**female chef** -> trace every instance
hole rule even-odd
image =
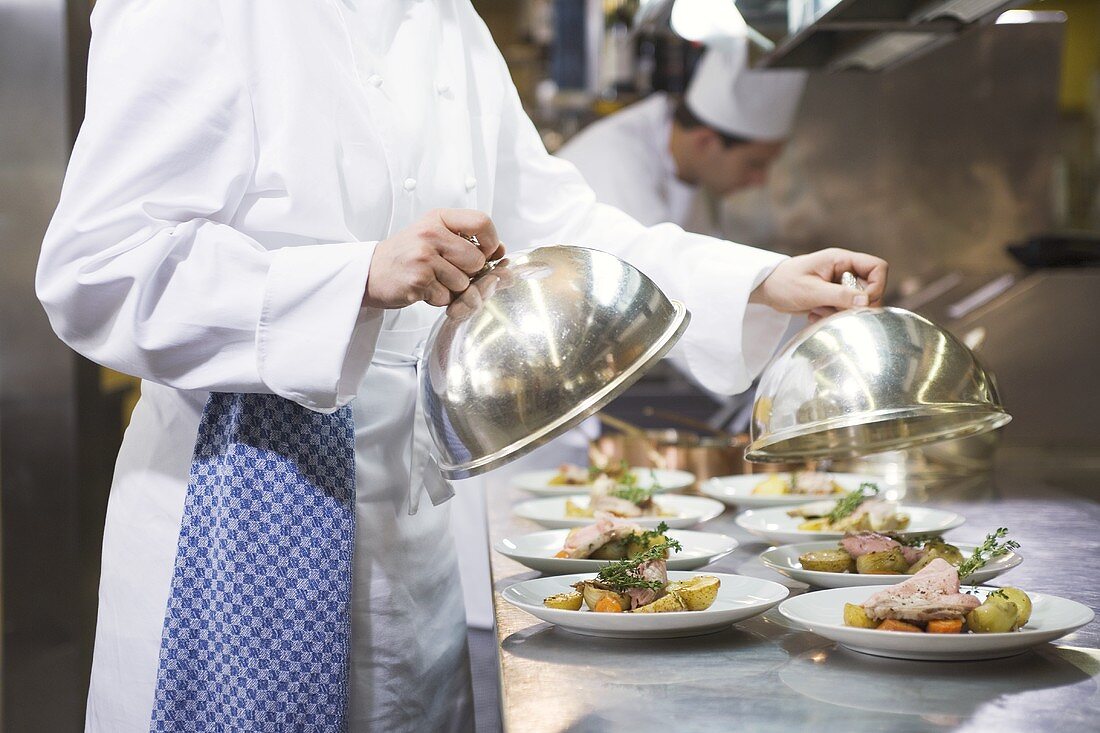
[[[869,256],[834,249],[795,259],[685,233],[668,223],[647,229],[613,208],[601,206],[572,166],[548,155],[522,107],[503,60],[469,0],[316,0],[274,3],[255,0],[100,0],[94,5],[86,114],[40,261],[36,287],[56,331],[75,350],[104,365],[143,378],[142,392],[119,454],[107,515],[87,730],[109,733],[167,730],[445,731],[470,729],[472,718],[461,598],[443,491],[420,503],[423,440],[415,441],[415,355],[434,319],[504,240],[518,247],[564,242],[599,247],[632,262],[694,313],[681,353],[698,378],[715,391],[742,391],[776,346],[790,313],[836,309],[876,302],[884,291],[887,264]],[[190,679],[185,696],[167,704],[166,683],[180,664],[209,657],[201,637],[180,653],[165,609],[180,609],[180,593],[204,594],[175,573],[184,528],[195,526],[184,512],[198,431],[212,394],[269,396],[321,418],[341,410],[354,421],[354,544],[346,679],[334,683],[343,718],[289,717],[297,684],[264,698],[272,680]],[[257,648],[222,648],[222,672],[237,670]],[[868,283],[866,294],[855,294],[834,283],[850,268]],[[299,648],[271,674],[300,675],[294,660],[317,649]],[[234,629],[250,621],[223,608],[218,621]],[[207,704],[205,718],[175,705]],[[477,236],[479,249],[458,235]]]

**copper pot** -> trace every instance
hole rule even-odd
[[[744,460],[744,451],[749,441],[748,435],[724,436],[705,436],[693,432],[669,428],[648,430],[629,434],[621,432],[606,433],[592,442],[593,447],[614,461],[625,460],[631,466],[656,467],[689,471],[696,476],[697,482],[694,488],[711,477],[747,473],[757,473],[790,470],[785,464],[754,464]],[[658,456],[664,462],[663,466],[656,465]]]

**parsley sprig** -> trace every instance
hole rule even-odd
[[[972,556],[958,566],[958,574],[960,578],[965,578],[985,565],[989,560],[1009,553],[1019,548],[1019,543],[1013,540],[1004,540],[1008,533],[1008,529],[1001,527],[987,536],[981,545],[976,548]]]
[[[834,508],[827,516],[830,523],[834,523],[852,514],[865,500],[877,496],[880,490],[876,483],[869,482],[862,482],[858,488],[838,500]]]
[[[653,590],[660,590],[664,585],[658,580],[651,580],[643,578],[639,570],[640,565],[658,559],[664,559],[665,555],[669,550],[679,551],[683,548],[677,540],[669,540],[626,559],[610,563],[600,570],[597,575],[597,580],[605,584],[618,592],[631,588],[645,588]]]

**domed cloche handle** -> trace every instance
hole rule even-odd
[[[859,292],[863,292],[864,288],[855,275],[851,272],[843,272],[841,280],[841,284],[851,289]]]

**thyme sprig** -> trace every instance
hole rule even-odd
[[[669,550],[679,551],[683,548],[677,540],[669,540],[626,559],[610,563],[600,570],[597,575],[597,580],[605,584],[618,592],[631,588],[645,588],[653,590],[660,590],[664,584],[658,580],[651,580],[643,578],[639,570],[640,565],[658,559],[664,559],[665,555]]]
[[[608,464],[602,466],[591,464],[588,466],[589,479],[590,484],[603,473],[612,478],[618,478],[620,483],[624,483],[628,479],[634,480],[634,475],[630,468],[628,461],[624,459],[620,459],[617,469]]]
[[[611,490],[608,495],[622,499],[637,505],[640,505],[651,500],[653,495],[653,489],[639,486],[635,484],[622,484]]]
[[[834,508],[827,516],[830,523],[834,523],[852,514],[865,500],[877,496],[880,490],[876,483],[869,482],[862,482],[859,487],[838,500]]]
[[[610,496],[620,498],[640,506],[644,505],[651,500],[655,491],[659,488],[654,480],[650,486],[644,487],[639,485],[637,476],[632,472],[627,472],[618,479],[615,487],[608,492]]]
[[[883,535],[897,542],[901,545],[909,547],[916,547],[920,548],[929,543],[935,543],[944,541],[940,535],[932,533],[926,533],[911,535],[906,535],[893,532],[882,532]]]
[[[984,566],[989,560],[1009,553],[1019,548],[1019,543],[1013,540],[1006,540],[1002,542],[1008,533],[1008,529],[1002,527],[989,534],[980,546],[976,548],[972,556],[958,566],[958,574],[960,578],[965,578]]]
[[[656,528],[651,530],[635,531],[627,535],[622,538],[626,543],[635,542],[646,545],[652,540],[662,537],[669,529],[668,525],[662,520]]]

